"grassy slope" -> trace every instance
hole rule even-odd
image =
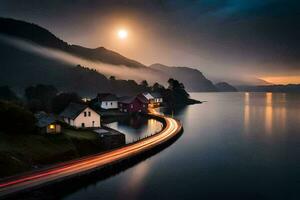
[[[80,157],[93,153],[99,152],[100,149],[96,133],[88,131],[84,131],[64,130],[64,134],[44,136],[40,135],[11,135],[0,133],[0,177],[4,177],[30,170],[35,168],[35,167],[52,164]]]

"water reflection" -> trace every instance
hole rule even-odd
[[[299,132],[300,126],[300,94],[284,94],[276,93],[272,94],[260,93],[196,93],[191,97],[200,100],[207,100],[206,103],[190,106],[180,111],[175,111],[175,117],[181,120],[184,126],[184,133],[180,139],[163,151],[112,178],[99,182],[96,187],[92,185],[87,189],[83,188],[67,196],[66,200],[97,199],[141,199],[146,200],[161,199],[184,200],[206,199],[300,199],[299,184],[299,158],[300,150],[299,146],[300,136]],[[272,134],[266,132],[267,128],[272,124]],[[241,134],[248,128],[248,135]]]
[[[147,133],[150,135],[154,134],[158,132],[162,129],[162,123],[161,123],[156,120],[152,119],[148,119]]]
[[[138,199],[139,194],[144,191],[143,190],[144,184],[143,184],[146,177],[150,169],[150,162],[142,162],[133,169],[130,173],[129,179],[124,181],[123,185],[126,186],[119,189],[121,190],[118,195],[118,199],[132,199],[130,200]]]
[[[162,123],[154,119],[143,117],[145,116],[130,116],[132,117],[125,118],[112,123],[107,124],[107,126],[119,131],[125,134],[126,138],[126,143],[129,143],[154,134],[158,132],[162,129]]]
[[[273,103],[272,105],[273,98],[273,94],[271,93],[266,93],[266,97],[265,99],[266,103],[265,110],[265,130],[267,134],[271,134],[272,133],[273,117]]]
[[[246,92],[245,94],[244,92],[244,128],[246,133],[250,132],[249,131],[250,115],[250,104],[249,106],[250,100],[250,93]]]
[[[286,129],[287,114],[286,101],[286,94],[266,93],[243,93],[244,105],[243,109],[244,121],[244,131],[247,135],[250,131],[255,132],[253,131],[263,132],[269,135],[275,132],[276,129]],[[260,126],[255,129],[249,130],[253,123],[261,123],[263,130],[260,129]]]

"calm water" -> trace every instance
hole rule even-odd
[[[174,116],[181,120],[184,125],[184,134],[171,146],[150,158],[115,176],[83,188],[65,197],[66,200],[81,199],[175,199],[210,199],[214,198],[231,199],[300,199],[300,95],[291,94],[251,93],[193,93],[192,98],[208,101],[204,104],[189,106],[184,109],[175,112]]]
[[[154,134],[160,131],[163,127],[162,123],[156,120],[152,119],[146,119],[143,117],[133,117],[135,118],[130,118],[108,124],[106,125],[125,134],[126,138],[126,143],[129,143]]]

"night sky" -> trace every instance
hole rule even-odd
[[[49,1],[29,0],[0,0],[0,16],[20,19],[38,24],[48,29],[62,39],[70,43],[82,45],[88,47],[96,47],[103,46],[148,65],[159,62],[164,64],[176,66],[194,66],[212,78],[225,77],[229,79],[235,76],[253,76],[270,81],[285,82],[300,82],[300,2],[295,0],[163,0],[102,0],[53,0]],[[127,41],[120,41],[115,38],[115,31],[119,28],[126,28],[129,34]]]

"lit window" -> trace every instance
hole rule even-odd
[[[53,124],[51,124],[50,127],[50,129],[55,129],[55,125]]]

